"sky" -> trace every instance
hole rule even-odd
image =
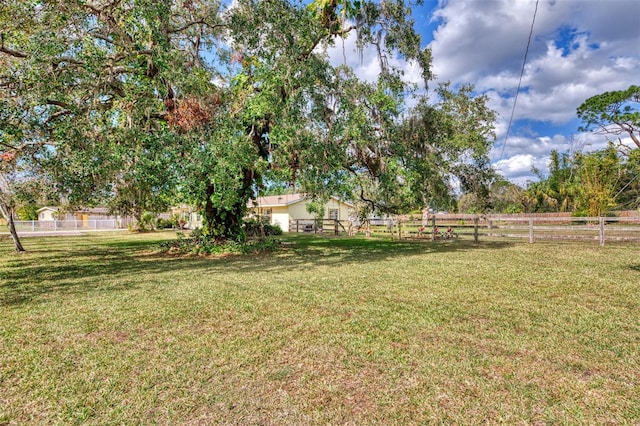
[[[606,147],[607,141],[603,135],[579,132],[580,122],[576,116],[576,108],[590,97],[604,92],[625,89],[632,85],[640,85],[640,0],[539,0],[536,13],[536,0],[425,0],[424,5],[414,8],[413,13],[424,47],[430,47],[433,54],[433,69],[437,80],[428,87],[436,87],[437,83],[449,81],[454,87],[466,83],[474,84],[477,94],[486,94],[489,98],[489,106],[499,114],[496,128],[497,138],[490,155],[494,168],[506,178],[522,186],[538,179],[532,171],[533,166],[545,174],[551,150],[563,152],[580,150],[587,151]],[[336,44],[329,54],[333,62],[350,64],[361,78],[373,80],[379,71],[375,51],[365,51],[362,59],[356,52],[352,38]],[[420,82],[419,72],[413,64],[397,61],[404,68],[407,80]],[[535,20],[520,89],[517,90],[535,11]],[[513,120],[507,137],[507,131],[513,110]],[[517,91],[518,95],[514,110],[514,98]]]

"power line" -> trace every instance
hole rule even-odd
[[[500,159],[502,160],[512,124],[518,96],[520,90],[526,63],[532,36],[536,15],[537,13],[539,0],[536,0],[536,3],[529,35],[524,57],[523,63],[516,92],[515,94],[513,106],[504,142],[502,148]]]

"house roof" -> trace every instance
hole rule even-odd
[[[106,207],[95,207],[91,208],[80,208],[73,210],[67,211],[70,213],[85,213],[104,214],[108,214],[110,210]],[[60,210],[58,207],[45,206],[37,210],[38,213],[45,211],[49,211],[56,212]]]
[[[249,201],[249,207],[253,207],[255,203],[256,204],[261,207],[266,207],[285,206],[293,204],[301,201],[306,198],[304,194],[296,193],[298,194],[293,194],[279,195],[259,197],[257,199]]]
[[[286,206],[297,203],[304,200],[308,198],[305,194],[299,193],[293,194],[279,195],[259,197],[254,200],[250,200],[247,207],[252,208],[256,204],[260,207],[269,207]],[[330,197],[333,199],[352,207],[352,204],[339,199],[335,197]]]
[[[37,210],[38,213],[40,213],[44,211],[48,211],[57,212],[59,209],[55,207],[50,207],[46,206]]]

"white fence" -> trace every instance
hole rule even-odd
[[[26,221],[14,221],[17,233],[20,234],[34,232],[47,232],[70,231],[112,230],[115,229],[122,229],[126,228],[126,221],[117,219],[89,219],[87,220],[74,220]]]
[[[531,218],[502,218],[487,221],[485,235],[497,237],[516,238],[526,238],[532,244],[535,240],[552,239],[577,240],[593,240],[598,241],[600,245],[604,245],[606,241],[640,241],[640,217],[587,217],[585,218],[572,218],[568,220],[564,218],[547,218],[543,219]]]
[[[450,234],[460,237],[472,238],[476,241],[482,238],[522,239],[532,243],[539,240],[573,240],[596,241],[603,245],[607,242],[621,241],[628,242],[640,242],[640,217],[548,217],[530,216],[524,215],[507,217],[500,215],[474,216],[470,215],[432,215],[424,220],[372,220],[358,228],[358,232],[368,234],[386,234],[394,238],[443,239],[445,232],[451,229]]]

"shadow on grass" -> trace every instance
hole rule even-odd
[[[640,272],[640,264],[636,264],[638,265],[631,265],[628,267],[632,270],[634,270]]]
[[[19,305],[49,294],[69,294],[129,290],[153,282],[153,275],[186,271],[204,274],[268,272],[275,273],[303,269],[311,274],[316,267],[369,263],[376,263],[397,257],[485,249],[500,249],[514,244],[507,242],[484,242],[476,243],[466,240],[445,241],[439,242],[401,241],[355,238],[326,238],[314,236],[286,236],[282,250],[272,253],[264,253],[256,255],[234,255],[218,257],[184,256],[170,256],[153,252],[159,241],[122,240],[106,241],[79,238],[73,246],[53,242],[26,254],[0,259],[0,290],[0,306]]]
[[[475,243],[469,240],[429,241],[395,241],[384,239],[338,238],[309,237],[305,236],[291,239],[290,253],[287,266],[277,264],[274,268],[293,267],[311,267],[315,265],[330,266],[334,264],[365,263],[375,263],[396,257],[419,255],[431,253],[440,253],[466,251],[482,248],[500,249],[514,244],[509,242],[487,242]],[[237,267],[242,267],[239,260]]]

